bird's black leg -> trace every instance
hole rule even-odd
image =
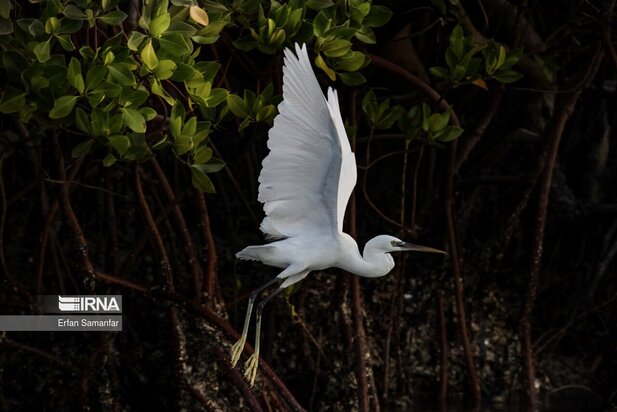
[[[247,361],[245,365],[245,378],[249,381],[251,386],[254,384],[255,379],[258,366],[260,347],[260,336],[262,313],[264,307],[268,302],[282,291],[285,289],[279,288],[270,294],[269,294],[258,303],[256,313],[255,347],[254,353]]]
[[[262,291],[278,281],[281,280],[277,278],[273,278],[273,279],[251,292],[249,299],[242,332],[241,336],[237,342],[232,346],[231,352],[231,356],[232,368],[236,365],[239,359],[245,344],[248,332],[249,325],[253,307],[254,303],[258,296]]]

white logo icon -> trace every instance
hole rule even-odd
[[[81,310],[80,303],[80,298],[78,297],[66,297],[58,296],[58,307],[60,311],[79,311]]]
[[[120,310],[115,297],[82,296],[72,297],[65,297],[58,295],[58,309],[63,312],[86,312],[90,311],[95,312],[119,312]]]

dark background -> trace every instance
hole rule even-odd
[[[230,368],[229,349],[242,325],[248,293],[277,274],[275,269],[236,260],[234,254],[245,246],[263,242],[258,226],[263,213],[257,199],[257,179],[266,150],[267,124],[253,124],[239,134],[235,121],[211,134],[211,143],[227,167],[212,176],[217,194],[200,195],[191,187],[190,177],[172,155],[139,164],[121,163],[105,169],[97,152],[83,158],[71,185],[69,201],[82,228],[95,271],[88,276],[59,186],[58,151],[67,158],[63,168],[70,174],[76,164],[68,155],[72,146],[61,137],[59,148],[46,138],[37,143],[38,160],[33,160],[26,141],[4,139],[1,164],[3,273],[0,300],[1,314],[33,314],[36,294],[85,293],[92,285],[98,294],[124,295],[124,330],[120,333],[1,333],[0,338],[0,410],[291,410],[299,407],[315,410],[419,410],[447,395],[454,404],[482,399],[485,405],[526,405],[530,400],[563,410],[607,410],[617,405],[617,291],[615,257],[617,250],[617,154],[614,127],[617,99],[614,10],[607,1],[566,1],[560,2],[484,0],[463,2],[443,16],[431,2],[380,2],[395,11],[389,23],[377,31],[378,44],[358,48],[379,58],[362,71],[369,83],[352,88],[337,82],[343,116],[353,127],[359,179],[346,224],[361,245],[376,234],[389,233],[413,242],[448,250],[449,256],[410,254],[396,257],[397,266],[386,278],[361,280],[334,269],[313,274],[267,306],[264,323],[262,362],[254,389],[243,380],[240,369]],[[447,89],[428,74],[428,67],[442,64],[449,33],[458,19],[468,33],[495,39],[511,48],[524,46],[525,56],[515,68],[525,76],[514,84],[488,83],[488,90],[470,85]],[[372,130],[359,106],[367,89],[406,108],[424,101],[436,107],[449,103],[466,131],[456,142],[432,145],[416,139],[407,146],[400,130]],[[204,52],[211,61],[214,51],[227,70],[223,75],[234,93],[272,83],[280,94],[282,56],[237,52],[230,43],[239,33],[231,26]],[[136,190],[139,180],[170,259],[176,290],[170,290]],[[431,99],[397,68],[412,74],[442,95],[442,100]],[[196,265],[210,294],[194,290],[191,265]],[[2,130],[19,135],[23,130],[11,117],[1,116]],[[176,216],[184,217],[190,245]],[[165,191],[161,174],[170,183],[171,199]],[[321,85],[332,83],[319,71]],[[185,252],[192,247],[197,263]]]

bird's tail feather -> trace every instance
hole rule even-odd
[[[240,259],[247,260],[254,260],[263,262],[265,257],[270,253],[271,245],[260,245],[256,246],[249,246],[242,250],[236,253],[236,257]]]

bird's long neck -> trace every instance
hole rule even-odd
[[[345,270],[356,275],[369,278],[374,278],[386,275],[394,266],[394,260],[390,254],[378,250],[374,248],[370,241],[366,244],[362,255],[361,256],[354,240],[352,251],[346,254],[345,259],[339,266]]]

